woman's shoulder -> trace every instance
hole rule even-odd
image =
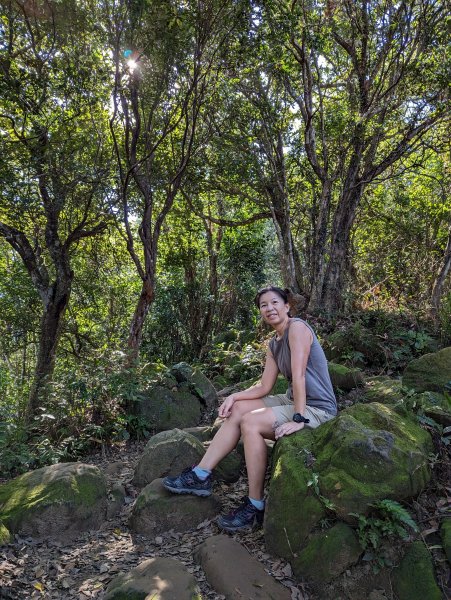
[[[313,328],[304,320],[298,317],[290,318],[289,333],[289,337],[301,333],[309,333],[312,337],[312,342],[315,338],[315,334]]]

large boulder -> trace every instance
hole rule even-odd
[[[388,498],[402,500],[417,496],[429,481],[430,475],[428,457],[433,448],[430,435],[408,416],[401,416],[391,407],[377,403],[365,405],[355,405],[344,411],[334,424],[328,424],[316,430],[312,450],[317,459],[314,469],[320,473],[321,491],[335,506],[336,513],[345,521],[350,520],[349,513],[353,512],[363,514],[368,513],[368,504],[380,499]]]
[[[273,476],[270,484],[267,509],[265,517],[265,538],[269,552],[288,558],[305,546],[307,537],[314,527],[326,513],[326,507],[332,507],[339,518],[352,524],[355,520],[350,513],[368,514],[371,504],[378,500],[386,498],[402,500],[417,496],[430,479],[428,456],[432,449],[432,443],[429,434],[407,416],[401,416],[388,406],[374,403],[365,405],[355,405],[345,410],[337,417],[315,430],[307,430],[280,440],[276,445],[273,463]]]
[[[311,483],[314,476],[313,471],[307,466],[314,457],[309,450],[313,440],[313,430],[306,430],[301,433],[293,435],[288,438],[283,438],[276,443],[272,462],[273,470],[267,501],[264,523],[264,532],[267,550],[272,554],[285,557],[289,560],[303,546],[308,535],[320,520],[326,516],[326,509],[323,503],[316,493]]]
[[[410,362],[403,373],[402,382],[405,387],[410,388],[418,392],[432,391],[433,392],[443,393],[446,385],[451,383],[451,347],[447,347],[437,352],[426,354]]]
[[[435,580],[434,569],[431,555],[422,541],[417,541],[410,545],[398,568],[393,570],[393,584],[394,590],[399,600],[442,600],[442,595],[440,589]]]
[[[162,386],[155,386],[140,395],[140,399],[134,403],[134,413],[145,422],[148,428],[158,432],[175,428],[183,428],[197,425],[201,416],[201,404],[197,397],[186,391],[174,391]]]
[[[218,397],[215,388],[208,378],[198,369],[192,367],[186,363],[182,362],[175,365],[171,368],[171,373],[175,378],[179,384],[184,383],[188,384],[190,392],[198,397],[207,408],[211,409],[217,406]]]
[[[98,528],[107,516],[107,484],[104,476],[96,466],[78,463],[63,463],[45,467],[22,475],[0,486],[0,519],[11,533],[18,533],[22,535],[30,535],[37,538],[69,539],[86,530]]]
[[[133,484],[138,487],[142,487],[158,478],[178,475],[183,469],[198,463],[206,451],[204,446],[196,437],[185,431],[175,429],[161,432],[150,438],[139,461],[134,473]],[[222,480],[230,483],[238,480],[242,464],[242,458],[234,451],[223,459],[215,469],[215,476]]]
[[[362,551],[358,538],[354,530],[344,523],[339,522],[328,530],[313,534],[308,543],[291,562],[294,574],[298,577],[302,577],[310,580],[316,584],[323,584],[328,583],[358,561]]]
[[[219,499],[214,495],[207,497],[199,497],[192,495],[178,495],[170,493],[163,487],[161,479],[156,479],[141,491],[133,507],[129,520],[130,529],[134,532],[151,536],[173,529],[174,531],[183,532],[196,527],[204,520],[214,518],[220,510],[221,506]]]
[[[144,600],[148,599],[157,600],[200,600],[200,592],[195,578],[180,561],[170,558],[157,557],[145,560],[133,569],[114,578],[108,586],[104,600]]]

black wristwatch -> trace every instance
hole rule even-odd
[[[299,413],[295,413],[293,416],[293,421],[297,423],[308,423],[311,421],[302,415]]]

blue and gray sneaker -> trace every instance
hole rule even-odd
[[[165,477],[162,483],[165,488],[172,493],[181,494],[191,494],[197,496],[204,496],[202,497],[210,496],[212,492],[212,479],[210,475],[204,480],[200,480],[190,466],[177,476],[173,477]]]
[[[226,531],[233,532],[245,529],[252,529],[255,527],[259,527],[263,524],[264,510],[258,510],[251,502],[247,496],[243,498],[243,503],[236,509],[227,515],[221,516],[217,519],[218,526]]]

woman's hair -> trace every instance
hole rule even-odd
[[[266,287],[259,290],[255,296],[254,301],[258,309],[260,309],[260,299],[262,295],[268,292],[274,292],[283,299],[284,303],[289,303],[289,296],[291,292],[288,288],[285,289],[275,286],[270,285]]]

